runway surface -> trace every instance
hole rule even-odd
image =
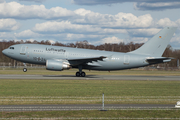
[[[64,79],[71,80],[69,79],[74,80],[167,80],[178,81],[180,80],[180,76],[134,76],[130,75],[132,76],[122,75],[88,75],[85,77],[77,77],[73,75],[0,75],[0,79],[38,79],[42,80],[49,79],[53,79],[57,80]]]
[[[52,111],[75,110],[102,110],[102,105],[97,105],[93,104],[95,105],[0,105],[0,109],[1,113],[3,111]],[[104,110],[139,110],[166,110],[173,109],[176,107],[173,105],[156,105],[140,104],[113,104],[109,105],[105,105]]]

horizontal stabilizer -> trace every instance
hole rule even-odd
[[[146,61],[150,64],[154,64],[167,62],[172,61],[170,60],[175,58],[162,57],[158,57],[160,58],[147,58]]]

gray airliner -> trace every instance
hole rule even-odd
[[[146,43],[138,49],[134,51],[126,53],[114,52],[94,50],[75,48],[64,47],[47,45],[33,44],[21,44],[13,45],[6,49],[2,51],[4,55],[21,62],[26,63],[45,65],[47,70],[60,71],[72,68],[78,68],[79,70],[76,74],[77,77],[85,77],[86,73],[81,70],[85,69],[92,70],[106,71],[121,70],[141,67],[159,63],[169,62],[173,58],[162,57],[162,55],[170,41],[177,28],[173,27],[166,27],[158,33]],[[25,73],[27,70],[25,67],[23,70]]]

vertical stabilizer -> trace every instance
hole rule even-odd
[[[149,55],[155,57],[161,57],[170,41],[177,28],[175,27],[166,27],[158,33],[146,43],[138,49],[134,51],[130,52],[131,53],[138,54]]]

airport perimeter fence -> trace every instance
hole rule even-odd
[[[28,68],[37,69],[46,69],[46,66],[44,65],[28,64],[28,62],[25,67],[24,63],[20,62],[18,62],[15,64],[8,62],[10,63],[4,62],[0,62],[0,69],[6,70],[7,69],[22,69],[26,67]],[[157,66],[152,65],[152,66],[143,67],[137,68],[135,69],[142,70],[148,70],[146,71],[151,70],[162,70],[173,71],[180,70],[180,69],[179,67],[175,67],[165,66],[166,65],[161,66],[157,65]]]
[[[0,69],[6,70],[7,69],[22,69],[26,67],[28,68],[37,69],[45,69],[46,67],[47,66],[40,65],[30,64],[26,64],[26,66],[22,63],[20,62],[15,65],[11,64],[13,63],[0,62]]]

